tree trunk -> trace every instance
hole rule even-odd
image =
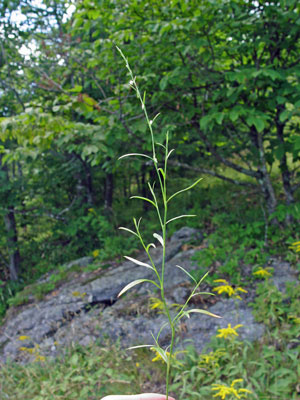
[[[113,174],[111,173],[106,173],[105,184],[105,189],[104,204],[104,208],[109,210],[112,209],[113,199],[113,193],[114,187]]]
[[[261,187],[262,192],[266,202],[268,213],[270,216],[276,209],[277,205],[277,201],[274,189],[271,182],[270,176],[267,170],[267,166],[265,158],[262,135],[259,133],[257,133],[257,138],[259,154],[260,162],[260,177],[258,180]],[[273,223],[276,222],[274,218]]]
[[[19,251],[18,246],[18,239],[16,225],[14,210],[14,206],[10,206],[8,213],[4,217],[5,226],[7,231],[7,240],[9,256],[9,262],[8,267],[10,275],[11,280],[16,281],[18,280],[18,274],[20,270],[20,266],[21,260]]]
[[[20,266],[21,260],[19,251],[18,246],[18,239],[16,223],[15,216],[14,206],[7,204],[7,211],[4,217],[4,222],[7,233],[7,243],[9,258],[8,264],[8,268],[11,280],[16,281],[18,280],[18,273],[20,270]],[[7,165],[2,163],[2,156],[0,153],[0,168],[5,174],[7,183],[10,179]],[[9,188],[6,196],[9,198]]]

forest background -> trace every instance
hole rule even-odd
[[[238,285],[243,264],[251,264],[255,268],[263,267],[272,255],[281,256],[299,267],[299,258],[288,247],[299,239],[300,197],[300,84],[300,7],[297,1],[191,0],[121,1],[102,0],[65,2],[61,0],[2,0],[0,7],[0,310],[2,317],[24,287],[65,262],[90,254],[98,263],[136,251],[136,243],[116,228],[130,225],[132,216],[139,213],[146,219],[149,235],[155,228],[154,215],[147,205],[127,198],[138,193],[148,197],[147,181],[153,180],[149,163],[138,160],[119,163],[117,158],[125,153],[151,151],[151,145],[145,122],[134,92],[130,89],[129,76],[116,47],[120,47],[130,62],[141,90],[145,91],[148,111],[152,117],[160,113],[154,124],[158,143],[169,133],[171,146],[176,149],[170,160],[170,187],[178,190],[201,176],[205,178],[193,192],[188,192],[174,204],[174,210],[180,209],[182,214],[197,214],[184,223],[200,229],[210,245],[199,256],[199,274],[217,265],[216,273]],[[170,234],[183,225],[179,220],[170,227]]]

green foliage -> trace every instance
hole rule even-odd
[[[17,400],[42,400],[50,398],[54,400],[63,398],[83,400],[97,400],[102,397],[109,391],[113,394],[121,393],[128,394],[133,390],[140,391],[137,369],[131,358],[116,346],[109,351],[101,346],[94,345],[86,348],[78,347],[69,350],[60,360],[42,359],[41,361],[33,362],[28,365],[7,364],[1,371],[0,380],[2,399],[13,398]]]

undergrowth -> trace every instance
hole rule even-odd
[[[266,400],[298,400],[300,393],[300,351],[300,317],[298,303],[300,295],[300,283],[288,283],[285,292],[281,292],[266,278],[258,286],[253,308],[257,322],[263,322],[265,326],[265,333],[258,342],[251,343],[239,340],[240,332],[248,327],[238,326],[219,329],[201,354],[189,345],[177,360],[173,372],[174,383],[171,388],[171,393],[178,400],[209,400],[213,398],[231,400],[242,398],[247,395],[247,399]],[[0,376],[0,399],[31,400],[56,400],[60,399],[73,400],[97,400],[109,391],[111,394],[141,392],[161,389],[164,385],[163,362],[155,353],[151,360],[145,350],[141,349],[128,353],[118,346],[107,343],[85,347],[75,346],[69,349],[64,356],[57,359],[41,358],[24,366],[13,362],[2,366]]]

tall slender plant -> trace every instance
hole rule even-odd
[[[120,48],[116,47],[124,60],[130,76],[130,86],[135,92],[137,97],[140,102],[151,136],[152,150],[152,156],[141,153],[131,153],[123,155],[119,159],[127,157],[143,157],[149,159],[153,164],[159,184],[159,188],[162,200],[160,203],[154,189],[155,182],[153,183],[147,182],[152,198],[148,198],[141,196],[132,196],[131,198],[138,199],[150,203],[156,211],[162,233],[162,235],[155,233],[153,235],[159,242],[162,247],[163,255],[162,257],[161,268],[157,267],[150,253],[150,248],[156,246],[152,243],[146,244],[143,238],[140,228],[141,218],[139,220],[133,219],[135,231],[124,227],[118,228],[128,232],[138,238],[148,257],[150,263],[145,263],[130,257],[124,257],[136,264],[149,268],[153,271],[154,279],[138,279],[131,282],[122,289],[118,296],[120,296],[136,285],[146,282],[150,283],[159,289],[164,311],[167,317],[167,322],[160,329],[156,337],[152,334],[155,344],[135,346],[130,348],[150,347],[155,350],[166,364],[166,400],[168,400],[169,392],[171,366],[174,359],[174,347],[176,332],[176,326],[182,317],[188,317],[193,313],[199,313],[218,318],[220,317],[205,310],[197,308],[193,309],[187,309],[189,303],[192,297],[202,294],[208,294],[213,295],[210,293],[197,291],[201,283],[209,273],[207,273],[198,281],[185,269],[177,264],[176,267],[183,271],[195,284],[194,288],[185,303],[180,306],[179,310],[175,316],[172,315],[165,296],[165,276],[166,254],[167,230],[167,225],[173,221],[181,218],[192,217],[196,215],[179,215],[168,220],[168,205],[176,196],[191,189],[199,183],[202,178],[196,180],[193,184],[168,196],[167,187],[167,172],[168,160],[174,149],[169,150],[168,133],[166,135],[165,144],[155,142],[153,130],[153,124],[159,113],[150,121],[146,106],[146,94],[142,96],[134,76],[127,59]],[[159,344],[159,338],[162,330],[169,326],[171,333],[171,338],[169,346],[164,350]],[[157,155],[157,146],[163,148],[164,152],[164,158],[160,162]]]

